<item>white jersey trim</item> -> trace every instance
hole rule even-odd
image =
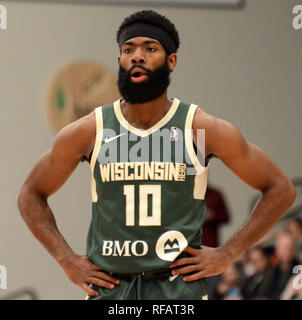
[[[102,144],[103,132],[103,124],[102,107],[100,106],[95,109],[96,127],[96,136],[95,143],[92,155],[90,164],[91,172],[91,184],[92,202],[97,202],[98,200],[98,196],[96,190],[96,184],[94,176],[94,171],[96,160],[98,156]]]
[[[207,187],[207,179],[209,164],[206,167],[201,165],[198,159],[194,149],[193,142],[192,130],[192,126],[194,115],[198,106],[194,104],[191,104],[188,111],[186,120],[185,125],[185,144],[190,158],[194,167],[197,171],[195,178],[194,187],[194,199],[204,199]]]

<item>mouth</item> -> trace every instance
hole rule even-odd
[[[148,78],[148,74],[144,71],[134,69],[131,73],[131,81],[135,83],[143,82],[144,81]]]

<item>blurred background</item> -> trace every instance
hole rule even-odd
[[[302,264],[300,253],[302,233],[301,216],[302,138],[302,89],[302,29],[294,30],[292,23],[294,18],[293,9],[297,4],[297,0],[245,0],[234,6],[196,6],[105,4],[98,3],[81,4],[70,1],[59,3],[52,1],[1,1],[7,10],[7,30],[0,30],[0,65],[1,145],[2,149],[0,191],[0,264],[7,269],[7,289],[0,289],[0,299],[84,299],[86,293],[71,283],[56,262],[32,235],[21,218],[17,206],[17,198],[21,186],[34,164],[51,145],[58,129],[101,104],[112,101],[119,96],[115,86],[119,50],[115,40],[116,30],[125,17],[138,10],[149,8],[167,16],[175,25],[179,32],[181,44],[178,54],[178,64],[172,75],[169,96],[198,104],[208,113],[231,122],[239,129],[248,141],[261,147],[288,176],[295,181],[298,194],[294,207],[260,244],[233,264],[225,275],[209,279],[210,299],[246,299],[250,298],[289,299],[301,297],[301,292],[292,292],[292,265]],[[212,158],[208,182],[215,191],[207,220],[209,236],[213,246],[223,244],[246,220],[260,194],[243,183],[217,159]],[[75,252],[85,254],[86,238],[91,217],[90,170],[88,163],[83,161],[60,190],[48,200],[55,215],[59,229]],[[271,285],[277,282],[278,289]],[[294,225],[288,226],[294,220]]]

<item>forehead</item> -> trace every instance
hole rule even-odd
[[[144,45],[151,44],[151,43],[156,44],[162,47],[162,46],[159,41],[153,38],[148,37],[144,37],[138,36],[140,37],[134,37],[127,40],[122,44],[125,45],[129,45],[140,46]]]

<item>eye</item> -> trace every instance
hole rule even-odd
[[[126,53],[126,54],[131,52],[131,48],[125,48],[123,52]]]
[[[147,47],[147,51],[151,52],[155,52],[157,50],[153,47]]]

